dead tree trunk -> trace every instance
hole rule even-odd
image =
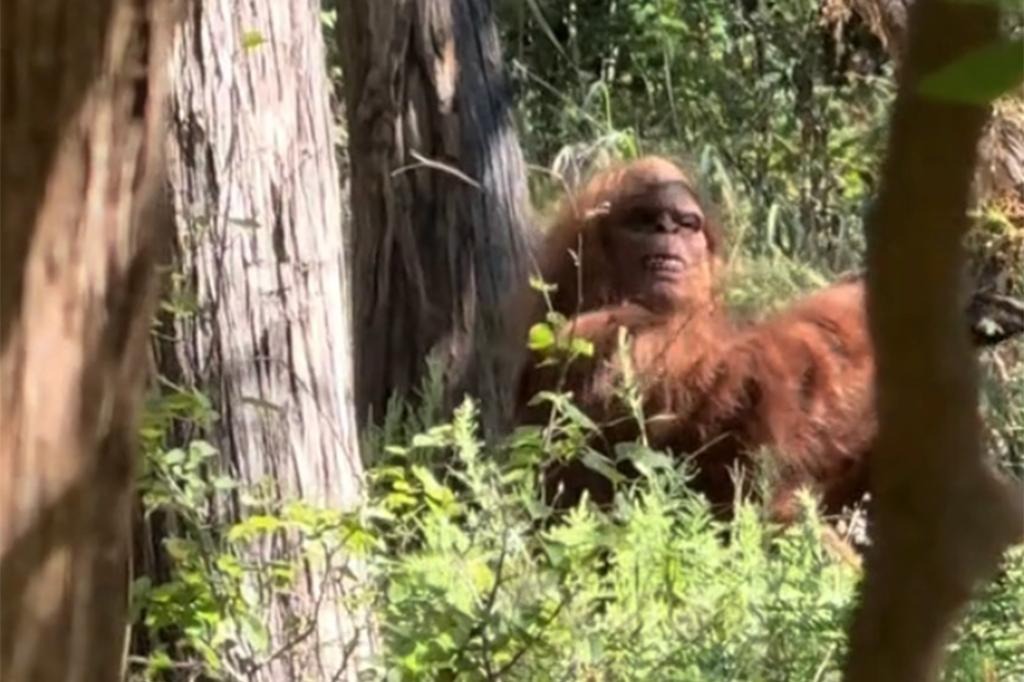
[[[514,128],[492,7],[489,0],[355,0],[342,4],[337,41],[345,59],[345,84],[353,180],[352,184],[356,350],[356,391],[359,420],[378,419],[390,396],[407,397],[422,377],[428,355],[442,361],[451,400],[465,390],[481,399],[486,424],[500,427],[512,412],[512,383],[507,344],[517,342],[520,331],[510,329],[502,305],[524,280],[528,262],[528,200],[523,159]]]
[[[868,306],[873,343],[876,349],[879,432],[873,451],[871,478],[875,526],[861,602],[853,624],[845,679],[851,682],[923,681],[937,678],[947,636],[978,581],[991,574],[1006,544],[1021,534],[1021,494],[999,479],[982,456],[976,359],[961,321],[965,258],[962,241],[968,225],[967,210],[978,145],[987,115],[986,108],[931,100],[919,94],[920,79],[996,37],[996,12],[990,5],[920,0],[910,9],[909,41],[892,116],[889,145],[878,201],[867,222]]]
[[[183,382],[207,392],[221,416],[213,436],[230,471],[246,486],[271,481],[282,499],[300,498],[318,504],[349,508],[361,496],[362,470],[354,418],[349,276],[344,250],[341,197],[318,2],[233,3],[228,0],[194,1],[175,44],[170,175],[177,221],[177,263],[198,305],[198,314],[178,318],[174,353]],[[298,614],[308,618],[317,603],[319,625],[312,635],[254,673],[256,679],[339,679],[352,679],[369,640],[363,616],[344,611],[335,579],[324,580],[329,567],[307,565],[307,579],[298,581],[289,604],[277,598],[270,622],[272,648],[290,641],[289,618]],[[349,647],[357,644],[356,655],[343,659]]]
[[[158,200],[167,47],[172,28],[171,3],[104,0],[82,3],[29,0],[4,4],[2,38],[2,233],[0,284],[0,593],[0,680],[115,680],[121,677],[128,585],[127,563],[137,412],[144,375],[151,304],[154,243],[161,231],[169,233],[168,215]]]

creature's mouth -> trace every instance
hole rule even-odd
[[[674,274],[683,272],[685,268],[684,264],[681,258],[670,254],[651,254],[643,257],[642,262],[644,268],[650,272],[657,274]]]

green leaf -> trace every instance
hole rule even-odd
[[[597,432],[598,428],[595,422],[588,416],[572,403],[570,401],[560,397],[558,401],[558,406],[561,413],[572,423],[578,426],[588,432]]]
[[[305,530],[316,526],[322,519],[323,511],[301,501],[294,501],[287,504],[282,511],[282,517],[287,521],[301,527]]]
[[[417,434],[411,439],[411,446],[414,448],[431,449],[444,447],[447,443],[444,434],[433,431]]]
[[[146,605],[153,587],[151,578],[147,576],[143,576],[133,581],[130,590],[130,618],[132,623],[138,621]]]
[[[568,324],[568,318],[564,315],[556,311],[549,311],[545,316],[545,318],[550,325],[555,329],[560,328]]]
[[[383,499],[383,503],[387,509],[399,510],[415,506],[416,502],[416,498],[405,493],[396,492],[387,495]]]
[[[175,663],[166,652],[162,650],[158,650],[151,655],[147,661],[147,672],[149,676],[159,677],[159,673],[172,670]]]
[[[131,588],[131,598],[134,600],[144,600],[148,595],[152,588],[152,579],[147,576],[141,576],[133,581]]]
[[[549,348],[553,346],[555,342],[555,335],[551,326],[545,323],[537,323],[532,326],[529,331],[528,347],[532,350],[541,350]]]
[[[216,565],[219,570],[226,575],[239,580],[243,574],[243,569],[241,564],[236,557],[228,554],[223,554],[216,559]]]
[[[258,652],[266,651],[269,645],[269,631],[263,622],[258,616],[251,613],[243,613],[239,615],[238,622],[241,632],[250,645]]]
[[[424,467],[420,466],[414,466],[412,472],[420,482],[426,495],[431,498],[438,501],[442,501],[446,499],[450,496],[450,492],[442,485],[438,482],[431,472]]]
[[[581,460],[585,466],[601,474],[615,484],[620,484],[626,479],[612,464],[608,458],[594,450],[590,450],[582,455]]]
[[[618,460],[630,460],[643,476],[652,477],[655,471],[672,471],[674,463],[670,457],[664,454],[633,443],[621,443],[616,445],[615,450]]]
[[[242,46],[244,50],[251,50],[267,42],[262,33],[255,30],[251,30],[243,33],[242,38]]]
[[[395,515],[382,507],[372,507],[367,509],[365,513],[367,520],[371,521],[378,520],[386,522],[392,522],[396,519]]]
[[[266,515],[254,515],[237,524],[230,529],[228,533],[228,538],[229,542],[243,541],[259,534],[268,534],[278,530],[283,526],[283,522],[279,519],[275,517]]]
[[[228,476],[221,475],[214,478],[212,482],[213,488],[218,491],[231,491],[237,489],[240,484]]]
[[[571,342],[570,347],[571,354],[576,357],[592,357],[594,353],[594,344],[590,341],[584,338],[574,337]]]
[[[539,277],[532,275],[529,279],[529,284],[531,288],[540,292],[551,292],[557,289],[556,285],[549,284]]]
[[[160,459],[162,459],[162,463],[166,466],[172,466],[183,463],[185,460],[185,452],[180,449],[176,448],[166,452]]]
[[[1001,40],[978,49],[926,76],[919,85],[919,93],[930,98],[967,104],[984,105],[1015,88],[1024,80],[1024,38],[1013,40]]]
[[[185,560],[191,554],[194,549],[194,544],[186,539],[171,537],[164,540],[164,546],[169,556],[176,561],[180,562]]]
[[[293,585],[295,580],[296,571],[294,566],[284,563],[277,563],[270,568],[270,575],[274,583],[275,588],[280,589],[284,589]]]
[[[192,456],[202,459],[208,459],[214,457],[218,454],[218,450],[214,446],[207,442],[202,440],[194,440],[189,445],[189,451]]]

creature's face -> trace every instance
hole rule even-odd
[[[673,181],[652,184],[615,202],[604,219],[604,246],[615,285],[620,294],[655,310],[678,309],[696,300],[707,300],[710,293],[711,271],[711,257],[704,213],[696,196],[684,182]]]

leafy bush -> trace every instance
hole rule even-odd
[[[604,512],[585,504],[559,517],[537,499],[537,471],[549,452],[585,457],[582,435],[591,427],[567,406],[548,429],[522,429],[495,448],[479,441],[475,405],[466,401],[446,424],[424,424],[425,411],[393,404],[387,428],[409,435],[404,444],[385,444],[382,429],[368,445],[378,448],[365,507],[345,513],[295,503],[263,508],[243,522],[218,529],[193,492],[198,485],[188,461],[206,461],[206,446],[188,448],[195,456],[149,451],[152,463],[143,492],[150,513],[169,510],[193,521],[165,542],[173,565],[165,584],[138,580],[134,604],[153,640],[165,642],[140,668],[150,679],[169,679],[184,668],[220,680],[263,663],[280,643],[266,642],[265,618],[275,595],[286,593],[302,560],[334,553],[361,563],[368,577],[354,600],[372,604],[384,643],[379,657],[362,671],[366,679],[446,679],[837,680],[844,651],[844,628],[857,590],[858,572],[825,552],[819,538],[820,522],[807,498],[805,521],[784,531],[764,524],[758,507],[738,501],[735,520],[727,524],[712,519],[704,499],[688,491],[672,459],[638,445],[624,450],[643,474],[639,481],[621,483],[614,507]],[[947,678],[953,680],[1010,679],[1024,671],[1024,547],[1008,554],[1005,572],[979,600],[952,646]],[[244,545],[286,531],[299,534],[307,555],[269,567],[244,564]]]
[[[402,679],[440,678],[712,680],[719,679],[837,680],[844,644],[844,627],[857,589],[857,572],[822,551],[820,523],[808,498],[804,523],[784,531],[765,525],[757,507],[737,502],[736,519],[726,526],[712,519],[702,498],[687,491],[668,458],[637,445],[628,451],[644,475],[640,481],[622,484],[613,510],[602,512],[584,504],[558,520],[536,498],[534,475],[545,445],[558,435],[523,429],[500,452],[487,451],[477,439],[474,407],[466,402],[451,422],[411,439],[411,448],[390,448],[389,464],[376,468],[377,498],[394,516],[385,537],[402,539],[389,545],[387,560],[374,562],[374,574],[386,591],[380,607],[387,651],[381,669]],[[975,607],[951,651],[949,679],[1000,679],[1024,672],[1024,554],[1020,547],[1008,556],[1006,572]]]
[[[776,535],[763,526],[754,507],[740,504],[737,520],[728,527],[713,521],[703,500],[681,487],[667,458],[638,447],[630,454],[647,474],[646,481],[623,486],[614,509],[605,513],[584,505],[557,522],[535,496],[534,477],[544,433],[521,431],[505,453],[484,452],[475,436],[475,410],[468,402],[457,411],[453,422],[415,440],[413,449],[392,449],[391,465],[376,469],[375,478],[384,485],[381,501],[394,512],[397,526],[385,535],[405,538],[376,569],[387,589],[382,611],[387,650],[384,667],[406,679],[448,677],[537,679],[717,679],[759,677],[774,668],[776,679],[812,678],[817,667],[834,668],[845,615],[856,583],[853,572],[825,556],[816,538],[817,520],[812,514],[805,526]],[[435,476],[423,463],[434,452],[454,451],[457,464],[441,467]]]
[[[354,565],[377,540],[376,534],[366,530],[360,512],[316,508],[300,500],[279,500],[271,484],[244,490],[219,469],[217,449],[203,440],[190,439],[193,430],[208,427],[216,418],[205,395],[164,382],[162,391],[150,401],[141,432],[143,459],[138,485],[147,528],[156,528],[159,545],[146,552],[152,555],[132,585],[133,651],[145,653],[129,657],[131,679],[197,679],[240,680],[256,674],[311,638],[321,604],[290,599],[300,587],[307,566],[320,566],[326,587],[344,587],[345,608],[354,613],[368,597],[366,592],[349,589]],[[288,611],[287,627],[271,630],[266,624],[282,616],[276,607],[285,602],[302,605]],[[286,537],[299,548],[293,555],[253,551],[273,545],[281,548]],[[188,442],[184,447],[168,446],[169,441]]]

